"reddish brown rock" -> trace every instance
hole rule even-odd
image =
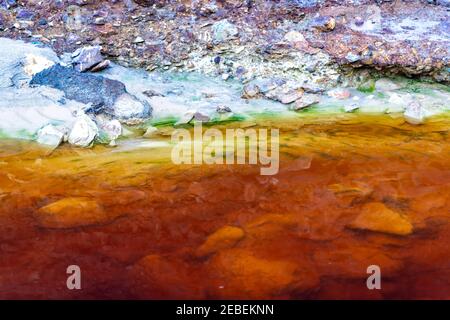
[[[109,217],[107,214],[97,202],[88,198],[76,197],[70,197],[72,198],[67,198],[54,202],[39,209],[35,215],[36,218],[40,226],[48,228],[69,228],[93,225],[106,223],[115,217]]]
[[[353,222],[348,225],[351,228],[356,229],[373,231],[397,235],[410,235],[413,231],[413,227],[409,220],[399,213],[388,208],[382,203],[374,202],[376,203],[369,203],[363,206],[360,213]]]
[[[257,257],[250,251],[239,249],[230,249],[221,252],[215,256],[207,268],[214,277],[216,283],[215,287],[211,289],[214,293],[215,297],[220,298],[261,299],[287,297],[293,293],[300,292],[304,292],[317,286],[319,280],[318,276],[307,262],[301,265],[287,260],[270,260]]]
[[[235,246],[239,241],[243,239],[245,235],[244,231],[240,228],[231,226],[226,226],[219,229],[210,235],[207,239],[196,251],[196,256],[201,257],[207,256],[218,251]]]

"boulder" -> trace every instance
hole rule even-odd
[[[66,132],[55,126],[51,124],[49,124],[42,128],[37,132],[37,142],[41,144],[52,148],[56,148],[63,142]]]
[[[127,92],[125,86],[122,82],[99,76],[85,73],[81,73],[71,68],[67,68],[57,64],[35,75],[29,84],[36,85],[43,85],[55,88],[64,92],[66,97],[92,106],[87,111],[96,113],[100,113],[104,112],[111,115],[121,121],[125,122],[146,119],[151,116],[152,109],[148,103],[140,100]]]
[[[93,144],[94,140],[98,134],[98,130],[97,126],[94,121],[93,121],[86,115],[80,115],[73,126],[68,138],[68,142],[73,145],[81,147],[89,147]]]

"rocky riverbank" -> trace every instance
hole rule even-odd
[[[411,124],[423,124],[429,116],[447,112],[450,108],[449,71],[450,30],[448,23],[450,14],[448,2],[444,1],[227,1],[56,1],[7,1],[0,1],[0,35],[4,37],[0,39],[0,134],[7,137],[30,138],[54,147],[65,141],[85,147],[97,142],[114,144],[116,139],[137,127],[148,136],[157,129],[150,126],[163,120],[179,126],[194,121],[210,122],[254,117],[259,114],[270,113],[281,116],[301,117],[304,112],[338,112],[386,113],[402,117]]]

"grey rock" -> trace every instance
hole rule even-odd
[[[334,30],[336,23],[335,19],[333,17],[327,16],[320,16],[313,19],[310,24],[310,27],[323,32],[326,32]]]
[[[223,105],[220,105],[216,107],[216,112],[223,114],[224,113],[229,113],[233,111],[227,106]]]
[[[295,111],[301,110],[310,106],[316,104],[320,102],[320,99],[318,95],[312,94],[304,94],[301,99],[298,99],[295,104],[293,108]]]
[[[98,113],[104,112],[118,118],[120,121],[131,121],[149,118],[153,110],[148,103],[139,100],[127,92],[124,84],[119,81],[76,71],[71,68],[67,68],[57,64],[52,67],[45,70],[35,75],[30,83],[32,85],[45,85],[63,91],[67,99],[71,99],[86,104],[90,104],[91,108],[87,111]]]
[[[103,62],[103,58],[101,52],[101,46],[87,46],[89,47],[78,48],[72,55],[72,62],[74,69],[80,72],[84,72]]]
[[[260,92],[259,87],[255,84],[251,83],[244,86],[243,91],[242,97],[247,99],[254,98],[258,96]]]

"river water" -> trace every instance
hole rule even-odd
[[[0,298],[74,299],[179,298],[227,298],[336,299],[450,298],[450,203],[449,120],[447,116],[434,117],[424,126],[410,126],[397,117],[343,114],[284,118],[260,117],[250,123],[236,122],[218,124],[214,128],[280,128],[280,167],[277,175],[261,176],[259,165],[174,165],[170,159],[172,126],[160,125],[158,134],[150,139],[139,138],[119,140],[116,148],[100,146],[87,150],[64,146],[50,153],[31,142],[2,139],[0,145]],[[411,232],[401,234],[390,231],[392,220],[371,221],[359,228],[350,227],[364,209],[374,203],[387,211],[392,212],[412,226]],[[80,266],[82,290],[67,290],[68,265]],[[367,290],[367,267],[378,265],[381,271],[381,290]],[[55,213],[41,211],[58,202],[63,209]]]

